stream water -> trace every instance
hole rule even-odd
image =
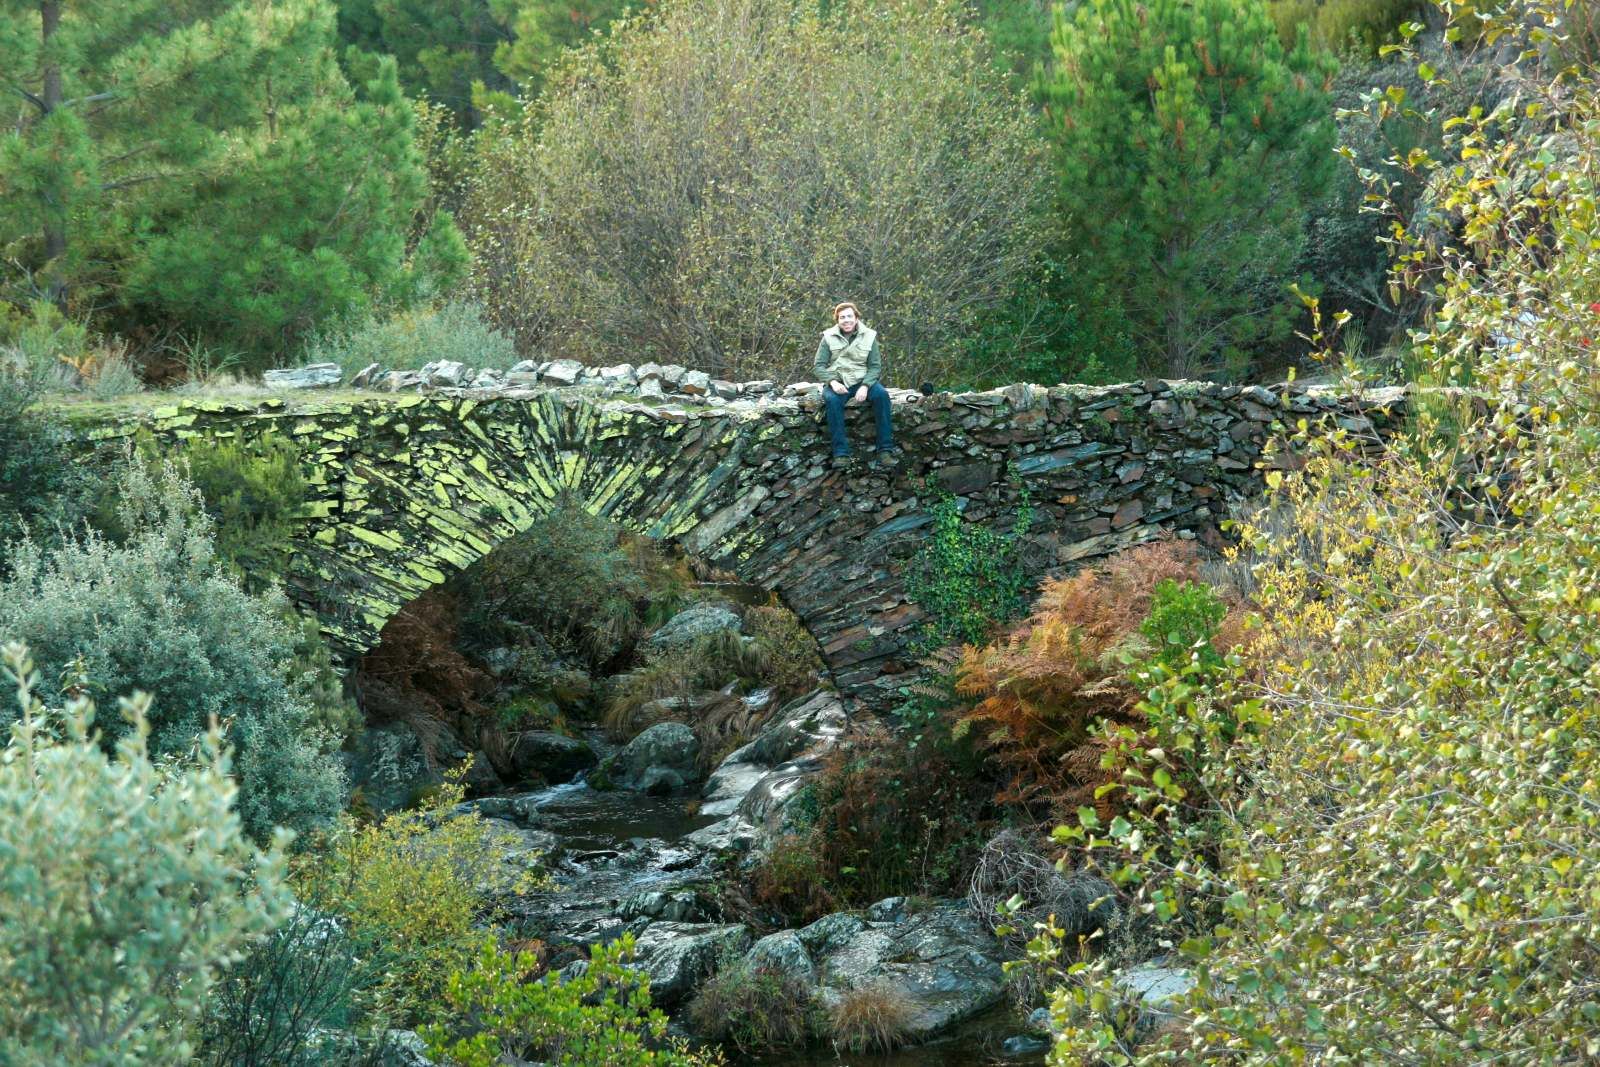
[[[568,933],[584,941],[614,936],[620,926],[611,914],[613,902],[645,890],[670,890],[709,875],[699,851],[680,845],[683,836],[716,820],[690,814],[683,799],[652,797],[624,791],[597,791],[578,781],[517,798],[529,821],[561,839],[561,856],[552,873],[560,889],[532,903]],[[1044,1056],[1005,1057],[1000,1046],[1023,1029],[1009,1009],[998,1009],[971,1021],[944,1039],[884,1056],[836,1055],[824,1048],[744,1058],[730,1051],[726,1060],[735,1067],[976,1067],[995,1064],[1040,1064]]]

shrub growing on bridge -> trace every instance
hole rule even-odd
[[[809,376],[811,357],[833,302],[848,295],[882,333],[892,379],[908,384],[948,367],[981,312],[1002,302],[1034,259],[1045,176],[1042,148],[1026,109],[991,65],[985,44],[953,2],[836,3],[820,16],[816,4],[784,0],[741,0],[712,4],[673,0],[651,18],[620,22],[608,41],[583,49],[551,80],[541,107],[485,133],[469,219],[482,290],[500,322],[518,327],[521,342],[596,360],[687,362],[732,378]]]

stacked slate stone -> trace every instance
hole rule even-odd
[[[1148,380],[1107,387],[1015,385],[979,393],[924,395],[892,389],[901,455],[888,462],[833,462],[818,416],[817,384],[726,383],[674,366],[588,368],[559,361],[509,370],[495,386],[458,365],[436,365],[403,392],[184,400],[149,412],[91,410],[75,416],[89,439],[117,439],[142,429],[177,438],[285,433],[300,445],[314,493],[299,518],[290,584],[292,594],[318,616],[334,645],[353,655],[371,646],[384,622],[407,602],[525,528],[564,494],[627,528],[681,543],[704,561],[779,594],[812,631],[842,692],[873,704],[887,702],[915,666],[905,649],[920,616],[904,590],[904,571],[927,535],[934,494],[958,497],[965,519],[1008,527],[1025,491],[1035,513],[1023,562],[1036,577],[1156,536],[1211,537],[1236,500],[1258,490],[1265,469],[1296,463],[1294,451],[1272,445],[1303,419],[1315,434],[1340,430],[1376,449],[1405,410],[1405,392],[1392,389],[1349,398],[1297,388]],[[870,412],[854,407],[848,427],[863,447],[871,436]],[[390,389],[393,373],[372,379]]]

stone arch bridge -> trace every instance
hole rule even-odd
[[[1034,509],[1028,558],[1040,573],[1172,531],[1183,537],[1209,536],[1234,500],[1254,489],[1272,436],[1305,417],[1380,440],[1405,403],[1398,390],[1354,400],[1299,390],[1156,381],[1101,387],[1017,385],[977,394],[895,394],[897,434],[906,451],[892,466],[867,458],[839,464],[829,459],[812,387],[781,392],[732,386],[733,397],[640,395],[578,382],[411,392],[296,393],[248,400],[185,400],[164,408],[77,415],[85,436],[106,442],[144,429],[175,444],[279,432],[300,446],[314,495],[299,520],[288,585],[291,596],[315,613],[335,647],[349,657],[366,650],[399,608],[525,528],[564,494],[629,529],[677,542],[701,560],[777,593],[811,630],[841,691],[871,705],[885,704],[913,667],[905,647],[920,617],[903,588],[904,569],[926,535],[934,493],[952,493],[969,519],[1008,525],[1025,488]],[[869,438],[865,412],[852,425],[859,447]]]

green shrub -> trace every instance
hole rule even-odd
[[[1375,56],[1381,46],[1398,41],[1400,25],[1409,19],[1421,16],[1426,0],[1268,0],[1268,8],[1284,48],[1292,50],[1302,30],[1307,32],[1313,46],[1360,60]]]
[[[504,1062],[530,1059],[568,1067],[708,1067],[721,1062],[717,1055],[689,1052],[680,1042],[666,1038],[667,1017],[651,1003],[648,978],[628,965],[634,948],[631,934],[607,946],[594,945],[586,971],[567,980],[550,973],[533,981],[538,962],[532,954],[503,952],[485,938],[473,963],[450,974],[440,1011],[445,1020],[422,1028],[430,1056],[458,1067],[497,1067]]]
[[[203,1060],[221,1067],[317,1067],[332,1062],[326,1042],[330,1030],[351,1028],[350,995],[359,967],[353,940],[340,921],[299,904],[284,922],[219,977],[207,1000],[200,1028]]]
[[[794,613],[778,604],[756,606],[746,611],[744,618],[745,630],[753,639],[764,667],[759,683],[775,688],[781,699],[800,695],[816,686],[823,672],[823,666],[816,641]]]
[[[485,936],[480,923],[497,895],[532,892],[547,886],[539,854],[519,854],[515,867],[505,861],[490,824],[475,813],[457,809],[464,795],[461,770],[453,773],[416,808],[390,813],[374,824],[361,824],[347,814],[295,861],[293,885],[302,900],[345,921],[361,965],[352,982],[352,1002],[370,1018],[391,1025],[410,1025],[427,1018],[446,991],[449,976],[470,967]]]
[[[640,606],[650,587],[631,554],[619,541],[618,527],[572,503],[561,500],[550,513],[473,565],[459,582],[469,606],[463,617],[463,637],[479,648],[523,644],[528,630],[537,631],[558,653],[579,656],[598,670],[630,651],[643,629]]]
[[[1032,507],[1024,495],[1010,529],[1002,530],[963,520],[964,501],[929,488],[936,495],[928,510],[932,520],[929,535],[908,568],[905,581],[908,596],[926,615],[920,642],[926,650],[954,643],[979,644],[991,636],[995,629],[1024,615],[1031,583],[1022,562],[1022,547],[1032,521]]]
[[[737,959],[728,962],[697,990],[688,1010],[696,1035],[731,1045],[743,1055],[800,1048],[813,1042],[824,1029],[825,1019],[810,982],[785,970],[764,966],[752,967]]]
[[[76,523],[88,508],[91,487],[84,467],[72,454],[69,436],[65,428],[35,407],[37,389],[16,377],[0,372],[0,575],[4,572],[10,544],[28,534],[41,543],[52,543],[63,529]]]
[[[50,555],[28,541],[16,548],[11,576],[0,584],[0,632],[30,643],[44,676],[65,688],[83,676],[113,692],[141,690],[154,697],[150,749],[161,757],[187,752],[215,718],[234,750],[233,768],[238,780],[237,810],[248,834],[263,841],[277,825],[303,830],[326,821],[339,807],[343,781],[325,734],[311,728],[303,683],[289,676],[295,637],[282,621],[282,602],[274,595],[251,596],[216,569],[211,525],[195,493],[174,467],[152,472],[134,463],[123,470],[119,522],[129,535],[120,547],[91,531],[72,539]],[[101,722],[104,742],[109,748],[128,732],[126,723]]]
[[[380,315],[373,312],[349,325],[320,333],[306,343],[301,359],[304,363],[329,362],[340,364],[347,377],[375,362],[387,369],[416,369],[431,361],[447,360],[460,362],[471,368],[506,369],[519,360],[511,339],[488,322],[477,305],[458,300]]]
[[[80,695],[51,711],[36,696],[37,679],[22,647],[5,648],[6,676],[18,684],[18,710],[0,766],[0,962],[0,1062],[20,1064],[174,1065],[192,1062],[189,1033],[221,967],[252,938],[269,930],[289,906],[278,847],[259,852],[247,839],[232,803],[236,789],[216,731],[198,738],[198,756],[152,762],[148,697],[124,700],[120,709],[129,720],[111,757],[93,740],[94,706]]]
[[[1182,582],[1169,578],[1158,583],[1153,591],[1149,613],[1140,626],[1140,632],[1155,649],[1155,660],[1171,669],[1178,669],[1195,657],[1203,669],[1214,669],[1222,665],[1222,655],[1211,645],[1227,612],[1227,608],[1207,585],[1192,581]]]
[[[629,738],[657,720],[644,715],[647,705],[660,700],[689,698],[731,685],[750,687],[767,684],[772,666],[771,647],[743,636],[730,628],[701,635],[684,645],[648,654],[645,663],[621,675],[613,687],[603,719],[607,729],[617,739]]]

